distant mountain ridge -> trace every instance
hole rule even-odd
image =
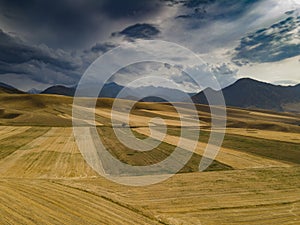
[[[61,95],[70,96],[74,96],[76,88],[77,87],[68,87],[61,85],[56,85],[49,87],[43,91],[39,93],[42,94],[52,94]]]
[[[32,94],[39,94],[43,91],[35,88],[31,88],[33,89],[27,90],[27,93]]]
[[[77,86],[69,87],[68,87],[61,85],[56,85],[48,88],[41,92],[41,94],[52,94],[70,96],[74,96],[76,91]],[[98,96],[110,98],[115,98],[119,92],[123,89],[123,86],[121,86],[113,82],[107,84],[106,83]],[[88,93],[89,92],[89,90],[85,91]],[[88,97],[89,95],[87,93],[87,95]]]
[[[285,111],[285,105],[293,103],[294,104],[300,104],[300,84],[293,86],[285,86],[275,85],[259,81],[249,78],[243,78],[238,80],[234,83],[227,87],[222,89],[223,95],[227,106],[231,106],[243,108],[254,108],[271,110],[280,111]],[[192,97],[194,102],[200,104],[207,104],[207,100],[204,93],[208,93],[211,95],[221,92],[210,89],[205,90],[200,92]]]
[[[10,85],[0,82],[0,93],[4,93],[15,94],[23,94],[24,92],[19,90],[16,88]]]
[[[249,78],[243,78],[224,88],[222,90],[226,105],[243,108],[252,108],[279,111],[286,111],[286,104],[300,104],[300,84],[293,86],[281,86],[259,81]],[[141,100],[147,102],[164,102],[164,98],[156,97],[158,93],[163,96],[170,99],[172,101],[177,102],[184,101],[183,94],[180,90],[170,89],[168,88],[149,86],[133,88],[127,88],[122,98],[133,100],[139,100],[141,93],[145,93],[149,96]],[[124,87],[116,83],[106,83],[98,97],[102,97],[115,98]],[[70,96],[74,95],[76,87],[52,86],[41,93],[46,94],[57,94]],[[217,94],[221,91],[216,91],[208,87],[207,89],[196,94],[191,94],[193,101],[198,104],[208,104],[204,92],[212,95]],[[295,109],[299,113],[300,110]]]
[[[142,101],[155,102],[165,102],[167,98],[173,101],[183,101],[186,94],[179,90],[161,87],[147,86],[143,87],[139,87],[135,88],[132,87],[124,89],[124,94],[123,92],[121,98],[132,100],[140,100],[141,93],[145,94],[150,97],[143,98]],[[117,97],[121,90],[125,87],[114,82],[110,82],[105,84],[100,92],[99,97],[113,98]],[[70,96],[74,96],[76,90],[76,86],[74,87],[67,87],[60,85],[56,85],[48,88],[41,92],[41,94],[53,94]],[[158,94],[163,97],[165,97],[165,99],[157,97]],[[90,90],[87,90],[87,94],[88,92]]]
[[[243,78],[238,80],[234,83],[222,89],[222,92],[227,106],[239,107],[242,108],[263,109],[277,111],[283,111],[300,112],[300,84],[292,86],[287,86],[275,85],[259,81],[249,78]],[[145,87],[127,88],[122,97],[122,98],[132,100],[139,100],[141,97],[141,93],[149,95],[147,97],[142,99],[139,101],[152,102],[165,102],[164,98],[156,97],[158,93],[173,102],[184,102],[183,96],[187,94],[179,90],[171,89],[162,87],[146,86]],[[56,85],[48,88],[41,92],[41,94],[53,94],[69,96],[74,96],[77,86],[69,87],[61,85]],[[112,82],[104,85],[98,97],[115,98],[124,87],[114,82]],[[218,91],[208,88],[196,94],[189,94],[194,102],[198,104],[208,104],[207,100],[204,93],[212,95],[221,93]],[[20,94],[25,93],[9,85],[0,82],[0,93]]]

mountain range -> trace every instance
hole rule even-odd
[[[186,93],[182,91],[176,89],[172,89],[163,87],[145,86],[139,87],[132,87],[124,89],[124,86],[118,84],[114,82],[110,82],[105,84],[102,89],[98,96],[98,97],[113,98],[117,97],[122,89],[123,91],[121,98],[132,100],[139,100],[142,93],[147,96],[140,101],[153,102],[166,102],[165,98],[171,101],[182,101],[186,98]],[[76,90],[76,86],[72,87],[66,87],[61,85],[57,85],[48,88],[41,92],[41,94],[54,94],[70,96],[74,96]],[[155,97],[159,95],[160,97]],[[87,92],[88,94],[88,89]]]
[[[293,86],[287,86],[275,85],[248,78],[242,78],[229,86],[218,91],[208,88],[196,94],[189,94],[194,102],[198,104],[208,104],[205,94],[213,95],[222,92],[227,106],[230,106],[242,108],[263,109],[277,111],[285,111],[300,112],[300,84]],[[146,87],[128,88],[123,93],[122,98],[133,100],[139,100],[142,92],[148,96],[139,101],[151,102],[163,102],[167,100],[163,99],[168,97],[169,101],[178,102],[182,102],[187,93],[185,93],[179,90],[161,87],[147,86]],[[61,85],[56,85],[48,88],[39,93],[42,94],[52,94],[70,96],[74,96],[76,86],[68,87]],[[124,86],[112,82],[104,85],[98,97],[115,98],[124,87]],[[22,94],[23,92],[9,85],[0,82],[0,93],[11,93]],[[34,93],[39,92],[36,90],[29,93]],[[155,97],[159,94],[160,97]]]
[[[248,78],[243,78],[238,80],[234,83],[229,86],[222,89],[222,91],[225,101],[226,105],[231,106],[243,108],[253,108],[264,109],[276,111],[291,111],[287,109],[292,105],[295,106],[299,105],[295,111],[300,112],[300,84],[293,86],[287,86],[275,85],[268,83],[263,82]],[[221,91],[216,91],[210,88],[208,88],[193,96],[192,95],[193,102],[201,104],[207,104],[207,100],[204,93],[206,93],[212,96]]]

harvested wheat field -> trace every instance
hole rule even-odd
[[[195,128],[200,127],[200,134],[196,150],[185,166],[176,174],[169,179],[153,185],[141,187],[130,187],[114,183],[97,174],[86,162],[79,150],[73,134],[72,121],[72,98],[59,96],[35,95],[1,94],[0,134],[0,224],[175,224],[227,225],[286,224],[300,224],[300,115],[291,113],[277,113],[259,110],[253,111],[236,108],[227,108],[227,130],[221,150],[211,165],[203,173],[197,170],[211,132],[220,132],[210,129],[210,115],[208,106],[198,105],[197,109],[200,122],[196,123],[187,113],[184,117],[187,132],[194,132]],[[162,141],[154,150],[143,152],[133,150],[122,144],[115,136],[110,117],[112,99],[100,99],[95,112],[97,131],[108,150],[116,159],[131,165],[139,166],[155,164],[167,158],[178,144],[180,133],[180,121],[177,113],[169,103],[137,103],[130,116],[130,128],[135,136],[142,139],[151,136],[154,142]],[[155,121],[150,124],[153,128],[150,133],[149,123],[153,117],[161,117],[167,126],[167,133],[163,136],[161,128]],[[126,115],[118,111],[115,118],[122,124]],[[94,123],[89,120],[83,120],[87,128]],[[189,147],[182,146],[182,151],[188,151]],[[157,175],[146,174],[150,177]],[[187,137],[186,144],[190,141]]]

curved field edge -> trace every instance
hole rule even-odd
[[[83,180],[77,179],[72,181],[64,180],[55,181],[65,185],[75,187],[95,193],[106,195],[110,199],[130,205],[147,212],[151,212],[156,218],[159,218],[167,224],[201,224],[209,225],[224,224],[230,225],[235,224],[249,225],[262,224],[270,225],[277,224],[299,224],[300,220],[300,189],[298,188],[300,184],[300,167],[291,167],[289,168],[269,168],[240,170],[222,171],[203,173],[195,173],[177,174],[168,180],[158,184],[144,187],[131,187],[121,186],[111,182],[106,182],[101,178],[89,179]]]
[[[235,134],[226,133],[221,147],[230,148],[239,151],[259,156],[290,163],[300,164],[300,144],[286,141],[273,140],[257,137],[252,137]],[[210,135],[210,131],[201,130],[201,134],[198,141],[202,142],[207,143]],[[177,137],[180,135],[180,129],[168,129],[168,134]]]
[[[0,180],[0,194],[1,203],[0,211],[1,213],[0,224],[59,224],[125,224],[163,224],[153,217],[147,215],[147,213],[142,213],[117,203],[104,196],[91,193],[87,191],[83,191],[77,188],[67,187],[63,185],[41,180]]]

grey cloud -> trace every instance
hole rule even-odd
[[[91,51],[95,53],[100,53],[98,52],[102,53],[106,52],[116,47],[117,45],[113,43],[107,42],[103,43],[97,43],[93,46],[91,47]]]
[[[195,92],[200,89],[194,79],[188,74],[183,71],[181,65],[177,65],[173,66],[166,63],[154,62],[143,62],[132,64],[120,70],[115,74],[111,77],[110,82],[114,81],[115,82],[123,85],[127,85],[130,82],[137,80],[146,76],[152,76],[151,80],[139,81],[146,86],[151,85],[158,86],[165,85],[158,82],[157,81],[153,76],[163,77],[163,78],[167,79],[175,84],[183,90],[189,92]]]
[[[132,41],[137,38],[146,39],[161,38],[181,44],[199,53],[207,53],[212,49],[232,47],[227,44],[241,38],[249,29],[248,24],[262,17],[260,10],[252,10],[256,3],[263,1],[241,0],[133,0],[126,1],[122,0],[62,0],[46,1],[30,0],[26,1],[16,0],[0,0],[0,25],[5,31],[0,30],[0,74],[21,74],[35,81],[52,84],[53,83],[72,84],[77,82],[84,71],[97,57],[124,41]],[[279,60],[299,53],[299,46],[291,43],[297,38],[289,32],[294,30],[291,23],[272,27],[245,37],[240,46],[236,49],[235,62],[241,65],[245,62],[258,62]],[[227,71],[225,66],[218,65],[215,71],[225,83],[231,81],[234,77],[234,71]],[[180,62],[184,60],[174,54],[173,58]],[[118,37],[112,39],[110,34],[114,31],[120,31],[113,34]],[[22,40],[7,33],[18,35]],[[157,25],[151,23],[158,23],[157,20],[162,22]],[[175,8],[167,8],[167,4]],[[294,18],[294,23],[300,18]],[[295,26],[299,27],[299,20]],[[289,17],[293,12],[288,12]],[[179,64],[177,69],[182,69]],[[255,27],[261,26],[258,23]],[[166,71],[169,66],[165,66]],[[168,72],[172,72],[170,68]]]
[[[300,23],[300,17],[290,17],[270,26],[271,27],[261,29],[242,38],[239,46],[235,49],[236,53],[232,60],[238,65],[242,65],[248,63],[254,63],[273,62],[280,61],[284,59],[300,55],[300,41],[299,37],[300,33],[299,29]]]
[[[67,81],[69,82],[78,79],[79,74],[78,71],[81,66],[81,61],[78,57],[71,53],[68,53],[60,49],[55,50],[43,45],[35,46],[37,45],[31,45],[19,39],[9,35],[0,29],[0,74],[23,74],[36,81],[47,83],[48,82],[54,83],[58,81],[63,82]]]
[[[225,87],[231,84],[237,80],[237,75],[238,69],[233,65],[229,63],[222,63],[220,64],[212,65],[208,66],[210,67],[210,70],[214,75],[218,81],[221,87]]]
[[[111,18],[114,19],[133,17],[134,19],[138,19],[153,15],[154,14],[158,13],[158,12],[162,6],[162,2],[158,0],[125,0],[127,1],[121,0],[106,0],[102,6],[103,12]]]
[[[43,62],[47,64],[50,64],[56,67],[59,67],[63,69],[76,69],[78,65],[75,64],[67,53],[62,50],[56,50],[51,49],[44,45],[36,46],[31,46],[18,39],[11,36],[6,33],[0,29],[0,61],[2,62],[14,64],[17,63],[25,63],[34,60]]]
[[[43,63],[39,62],[29,61],[31,62],[20,64],[15,64],[13,65],[0,63],[0,74],[7,76],[7,75],[18,74],[23,77],[23,81],[30,80],[35,81],[39,83],[48,84],[67,84],[65,85],[71,84],[75,84],[78,79],[80,78],[79,74],[75,72],[62,70],[58,69],[55,69],[52,67]],[[19,85],[22,86],[22,83]]]
[[[118,44],[117,43],[109,42],[98,42],[88,49],[87,49],[82,52],[78,54],[80,54],[81,66],[80,71],[83,75],[84,70],[88,68],[89,65],[101,55],[110,50],[118,46]]]
[[[27,69],[25,68],[21,68],[17,65],[13,66],[7,63],[3,62],[0,61],[0,74],[6,74],[10,73],[17,74],[24,74],[24,71]]]
[[[291,15],[294,14],[295,10],[291,10],[284,13],[287,15]]]
[[[46,44],[47,46],[69,48],[80,47],[84,48],[89,44],[93,42],[103,34],[111,29],[110,25],[117,21],[121,23],[129,23],[140,19],[149,18],[156,15],[160,12],[162,5],[159,0],[144,1],[138,0],[78,0],[74,1],[66,0],[39,1],[35,0],[29,0],[25,1],[19,0],[0,0],[0,18],[1,22],[10,26],[19,33],[23,33],[36,42],[41,42]]]
[[[176,17],[179,19],[188,19],[187,22],[189,21],[191,22],[190,27],[192,28],[196,28],[211,21],[222,20],[227,20],[232,21],[236,19],[244,14],[256,4],[263,0],[230,0],[232,1],[224,0],[219,1],[215,0],[187,0],[178,2],[188,9],[186,13],[180,15]],[[196,24],[193,23],[193,19],[199,22]]]
[[[154,25],[145,23],[141,24],[138,23],[138,24],[133,25],[128,27],[123,30],[122,31],[113,33],[112,36],[125,36],[126,38],[133,39],[139,38],[140,39],[151,39],[157,36],[160,32],[158,28]]]

